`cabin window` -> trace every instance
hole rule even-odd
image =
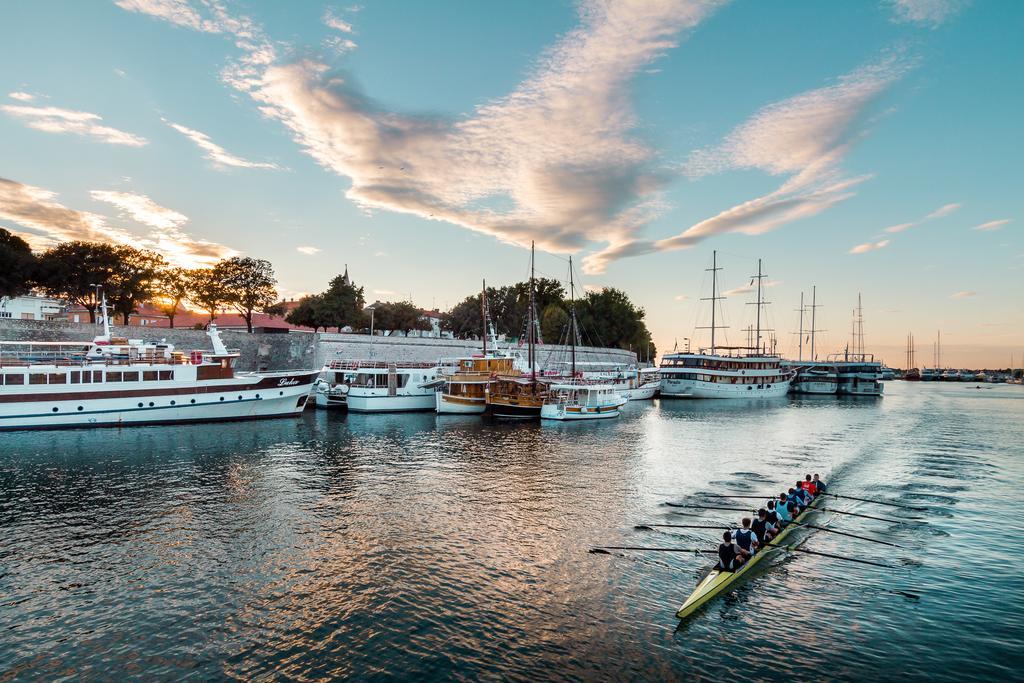
[[[24,385],[24,375],[19,373],[20,374],[9,374],[5,376],[0,375],[0,381],[7,385]]]
[[[173,380],[173,371],[167,370],[165,371],[159,371],[159,380]]]
[[[103,375],[102,371],[93,371],[93,377],[92,379],[93,383],[101,383],[103,380]]]
[[[105,382],[122,382],[122,372],[107,372]]]
[[[143,371],[142,376],[143,381],[158,381],[158,371]]]
[[[69,373],[70,377],[70,384],[76,384],[80,383],[81,379],[81,371],[72,371]]]
[[[139,381],[139,371],[133,371],[131,372],[124,372],[122,381],[128,382],[129,381]]]
[[[33,373],[29,375],[29,384],[34,385],[46,384],[46,375],[39,373]]]

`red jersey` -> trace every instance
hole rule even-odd
[[[805,481],[801,483],[801,488],[807,491],[812,495],[817,495],[817,488],[816,484],[812,481]]]

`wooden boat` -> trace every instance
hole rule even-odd
[[[697,586],[685,602],[681,605],[676,614],[677,618],[683,621],[718,595],[740,580],[766,556],[781,548],[789,535],[801,526],[791,523],[783,529],[779,535],[768,545],[755,554],[739,569],[735,571],[726,571],[712,570]],[[794,521],[798,523],[805,521],[813,512],[824,496],[817,496],[809,505]]]

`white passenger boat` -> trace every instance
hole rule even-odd
[[[881,396],[883,392],[881,362],[875,361],[872,354],[855,354],[845,353],[830,355],[830,359],[836,368],[837,376],[837,395]]]
[[[106,321],[103,333],[91,342],[0,342],[0,430],[116,426],[253,419],[300,415],[304,407],[317,372],[310,370],[258,373],[235,372],[234,367],[239,354],[226,349],[214,324],[208,330],[214,352],[192,351],[188,356],[166,343],[112,338]],[[104,301],[102,319],[107,320]]]
[[[549,393],[542,406],[540,415],[543,420],[575,421],[612,418],[620,416],[619,408],[628,401],[618,394],[614,386],[603,384],[554,384],[549,387]]]
[[[794,364],[789,366],[795,373],[791,383],[791,393],[798,394],[836,395],[838,390],[838,376],[835,365],[827,362],[813,363],[806,362]]]
[[[581,375],[584,380],[613,386],[616,393],[629,401],[646,400],[654,399],[660,388],[661,381],[660,370],[656,367],[648,367],[626,366],[615,363],[580,363],[585,367],[593,367],[601,365],[611,366],[606,369],[600,369],[582,370]]]
[[[437,363],[410,362],[393,362],[374,360],[357,361],[338,361],[340,369],[353,375],[352,380],[348,385],[346,403],[348,411],[369,413],[388,412],[431,411],[435,409],[435,395],[441,375],[441,369]]]
[[[685,352],[665,354],[660,369],[660,393],[661,397],[702,399],[767,398],[784,396],[789,390],[793,372],[782,367],[779,355],[765,353],[762,343],[761,312],[764,304],[762,296],[762,274],[759,260],[758,273],[755,277],[757,282],[757,323],[755,336],[756,344],[749,346],[716,346],[716,302],[724,298],[718,294],[717,277],[717,255],[715,251],[712,266],[711,327],[711,346],[696,353]]]
[[[316,408],[330,410],[342,410],[347,409],[347,396],[350,384],[354,381],[357,372],[344,361],[336,360],[327,362],[321,371],[313,387],[314,404]]]

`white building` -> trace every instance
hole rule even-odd
[[[65,317],[66,304],[63,300],[32,294],[15,297],[0,297],[0,319],[41,320],[59,320]]]

